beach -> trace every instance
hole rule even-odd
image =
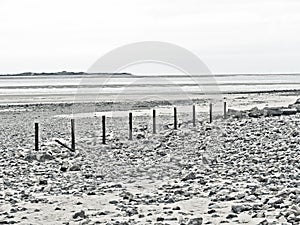
[[[217,1],[193,0],[188,1],[130,0],[96,1],[22,0],[16,1],[0,0],[0,209],[0,224],[33,225],[249,225],[300,225],[300,12],[300,1],[292,0]]]
[[[232,115],[224,119],[221,110],[214,112],[213,122],[209,123],[208,109],[209,99],[192,99],[197,108],[197,118],[196,127],[192,127],[192,106],[190,101],[179,100],[172,103],[156,101],[129,102],[65,103],[2,105],[0,110],[1,120],[1,137],[0,220],[2,224],[193,224],[299,224],[300,219],[299,198],[299,136],[300,114],[253,118],[249,117],[236,118]],[[286,106],[295,102],[298,98],[298,92],[290,93],[271,93],[224,95],[229,108],[241,110],[255,107],[278,106]],[[59,140],[70,147],[70,118],[75,118],[76,151],[72,152],[54,141]],[[40,151],[34,150],[34,122],[40,123]],[[128,141],[128,112],[133,112],[133,141]],[[106,145],[102,144],[101,115],[106,115]],[[154,107],[157,111],[157,134],[152,134],[152,121],[151,112]],[[178,107],[178,130],[173,129],[173,106]]]

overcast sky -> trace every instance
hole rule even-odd
[[[60,71],[64,70],[73,71],[86,71],[92,63],[108,51],[123,45],[139,41],[165,41],[179,45],[197,54],[213,73],[263,73],[300,72],[300,0],[171,0],[40,0],[0,0],[0,73],[16,73],[28,71],[41,72]]]

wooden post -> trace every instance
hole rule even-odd
[[[103,115],[102,118],[102,144],[106,144],[106,139],[105,124],[105,115]]]
[[[176,131],[177,127],[177,110],[175,106],[174,108],[174,128]]]
[[[132,114],[130,111],[129,116],[129,140],[132,140],[132,132],[133,128],[132,121]]]
[[[193,107],[193,127],[196,127],[196,108],[194,104]]]
[[[212,123],[213,117],[213,116],[212,113],[213,115],[212,108],[212,103],[210,103],[209,106],[209,122]]]
[[[227,117],[227,102],[224,102],[224,119],[228,118]]]
[[[71,119],[71,147],[73,150],[74,152],[75,150],[75,120],[73,119]]]
[[[157,110],[153,109],[153,134],[156,134],[156,111]]]
[[[37,123],[35,123],[35,151],[39,151],[39,124]]]

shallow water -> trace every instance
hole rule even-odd
[[[217,94],[226,93],[259,92],[296,90],[300,89],[300,75],[223,75],[213,77],[201,76],[196,76],[192,77],[188,76],[146,76],[142,77],[134,76],[122,76],[118,75],[114,77],[100,75],[78,76],[18,76],[0,76],[0,104],[46,103],[59,102],[80,102],[103,101],[113,101],[127,99],[131,100],[160,99],[160,100],[169,99],[204,98],[206,94],[212,93]]]

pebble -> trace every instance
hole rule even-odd
[[[200,217],[198,218],[193,218],[188,221],[187,225],[202,225],[203,220],[204,219]]]
[[[81,137],[77,152],[73,153],[49,142],[44,143],[40,152],[31,152],[32,145],[21,140],[31,140],[32,137],[22,137],[23,134],[32,134],[32,127],[28,125],[28,132],[16,132],[15,137],[8,133],[7,138],[13,141],[2,143],[5,148],[0,150],[0,191],[0,199],[1,205],[0,214],[10,217],[23,213],[19,207],[23,204],[54,204],[50,197],[62,195],[65,202],[69,198],[79,198],[72,203],[73,211],[68,213],[66,208],[53,207],[57,215],[62,211],[70,218],[91,224],[96,220],[102,222],[106,219],[109,224],[144,224],[147,220],[151,223],[167,224],[182,221],[182,224],[196,224],[211,223],[216,220],[223,223],[245,223],[252,218],[262,223],[269,224],[268,220],[277,219],[290,225],[299,223],[300,214],[299,181],[299,125],[299,114],[276,117],[265,117],[258,108],[251,111],[235,112],[239,118],[230,117],[226,120],[214,120],[215,125],[210,125],[203,122],[192,133],[188,123],[184,124],[176,131],[172,130],[172,125],[166,130],[162,130],[156,135],[150,135],[151,129],[139,128],[133,141],[127,141],[127,131],[114,130],[114,135],[105,147],[94,141],[94,129],[86,129],[91,120],[80,119],[77,123],[83,123],[77,134]],[[88,219],[84,211],[78,211],[88,198],[98,199],[92,202],[102,201],[102,196],[106,199],[99,209],[89,209]],[[190,200],[200,200],[194,207],[184,207]],[[0,128],[4,131],[9,130],[9,123],[4,122]],[[2,210],[2,205],[10,205],[7,216]],[[294,110],[280,109],[282,114],[288,114]],[[27,212],[26,217],[31,218],[33,212]],[[50,127],[44,132],[52,135]],[[57,138],[63,138],[65,134],[60,135],[56,133]],[[58,201],[54,206],[63,206]],[[41,207],[41,212],[36,214],[46,214]],[[229,209],[223,205],[232,205]],[[29,122],[33,115],[28,115]],[[279,109],[269,109],[275,112]],[[3,114],[2,120],[7,120]],[[201,208],[201,213],[197,207]]]
[[[85,213],[86,212],[82,210],[78,212],[77,212],[73,215],[73,219],[84,218],[86,217]]]

